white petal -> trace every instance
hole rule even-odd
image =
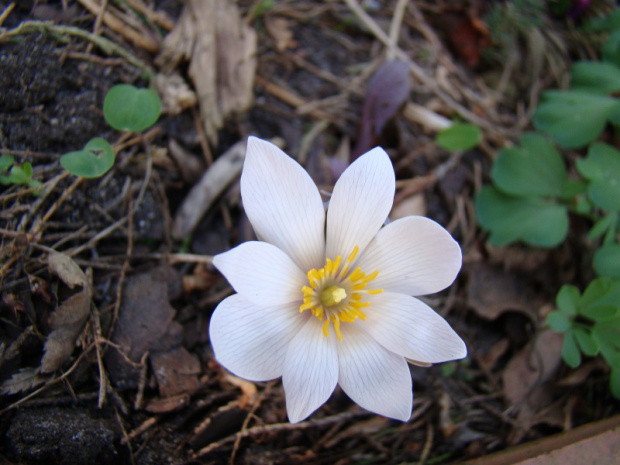
[[[250,302],[260,306],[278,305],[303,300],[301,289],[306,280],[306,276],[285,253],[273,245],[265,242],[250,241],[241,244],[230,250],[214,257],[213,264],[227,279],[235,290]]]
[[[464,358],[467,354],[467,349],[464,342],[445,320],[430,307],[417,299],[408,295],[385,292],[371,297],[371,305],[364,309],[367,317],[365,321],[360,321],[359,326],[366,331],[378,342],[390,351],[412,360],[428,363],[435,363]]]
[[[393,204],[395,189],[395,175],[390,159],[383,149],[376,148],[363,155],[347,168],[335,185],[328,209],[327,216],[326,243],[326,257],[333,259],[339,255],[346,259],[356,245],[363,251],[385,221]]]
[[[219,363],[237,376],[254,381],[266,381],[282,376],[286,352],[290,342],[309,317],[299,313],[297,308],[286,306],[266,308],[257,307],[236,293],[222,301],[215,310],[210,320],[209,335],[215,356]]]
[[[290,423],[296,423],[303,420],[327,401],[336,386],[338,377],[338,359],[336,348],[337,339],[333,333],[328,338],[323,335],[320,320],[311,316],[289,345],[283,372],[283,385],[285,393],[287,411]]]
[[[349,397],[363,408],[378,414],[403,421],[407,421],[411,415],[413,394],[411,376],[407,363],[403,357],[389,351],[380,345],[369,335],[354,325],[347,325],[342,331],[344,339],[338,343],[339,369],[339,384]]]
[[[258,237],[278,247],[287,253],[300,268],[306,272],[313,268],[321,268],[324,264],[324,234],[325,212],[322,200],[318,189],[306,171],[296,162],[273,144],[251,136],[248,140],[247,153],[241,178],[241,193],[245,211]]]
[[[381,289],[412,295],[424,295],[440,291],[450,285],[456,277],[461,267],[462,259],[460,246],[441,225],[425,217],[411,216],[396,220],[380,230],[356,263],[364,272],[369,273],[379,270],[378,276],[369,284],[369,288]]]

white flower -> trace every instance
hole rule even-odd
[[[461,248],[443,227],[424,217],[413,216],[400,219],[382,227],[392,206],[395,190],[394,170],[387,154],[380,148],[373,149],[351,164],[336,183],[326,212],[317,187],[302,167],[271,143],[251,136],[241,179],[241,192],[244,208],[260,241],[247,242],[215,257],[213,262],[237,292],[220,303],[211,318],[210,337],[216,359],[237,376],[254,381],[265,381],[282,377],[289,420],[294,423],[304,419],[326,402],[338,384],[352,400],[364,408],[384,416],[405,421],[410,418],[412,406],[412,382],[407,360],[430,364],[466,357],[466,345],[444,319],[414,296],[438,292],[452,283],[461,267]]]

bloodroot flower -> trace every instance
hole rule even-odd
[[[300,165],[271,143],[250,137],[241,181],[241,192],[244,208],[260,241],[246,242],[215,257],[213,262],[237,293],[220,302],[211,319],[210,336],[216,359],[235,375],[253,381],[265,381],[282,377],[289,420],[294,423],[304,419],[326,402],[338,384],[351,399],[365,409],[390,418],[406,421],[410,418],[412,406],[412,380],[407,361],[424,365],[466,357],[466,345],[444,319],[424,303],[413,297],[438,292],[454,282],[462,261],[460,247],[443,227],[424,217],[412,216],[399,219],[382,227],[392,206],[395,190],[395,174],[388,155],[380,148],[373,149],[352,163],[336,183],[326,211],[318,188]]]

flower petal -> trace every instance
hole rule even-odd
[[[273,144],[251,136],[248,140],[247,154],[241,178],[241,193],[245,211],[258,237],[282,249],[305,272],[313,268],[320,268],[324,263],[324,234],[325,212],[322,200],[318,189],[306,171],[295,161]]]
[[[303,420],[327,401],[336,386],[338,377],[338,358],[336,348],[337,338],[333,335],[327,338],[323,335],[320,321],[311,316],[289,345],[283,372],[283,385],[285,393],[288,416],[291,423],[296,423]]]
[[[275,246],[266,242],[250,241],[241,244],[236,247],[213,258],[213,264],[227,279],[235,290],[249,301],[259,306],[266,306],[283,304],[303,300],[301,289],[307,277],[284,252]]]
[[[369,287],[412,295],[424,295],[440,291],[450,285],[456,277],[461,267],[462,259],[460,246],[442,226],[428,218],[417,216],[409,216],[392,222],[380,230],[356,263],[364,272],[369,273],[379,270],[378,276],[370,283]]]
[[[364,408],[378,414],[403,421],[408,421],[411,415],[413,394],[411,376],[407,363],[403,357],[391,352],[380,345],[368,334],[355,325],[346,325],[346,333],[343,327],[343,340],[338,343],[339,371],[339,378],[338,383],[351,399]]]
[[[464,358],[467,354],[467,349],[465,343],[451,327],[448,322],[431,308],[416,298],[402,294],[385,292],[371,297],[371,305],[365,308],[366,320],[360,321],[359,326],[367,332],[379,343],[390,351],[414,361],[429,363],[435,363]]]
[[[216,358],[220,364],[236,375],[252,381],[266,381],[282,376],[286,352],[290,342],[309,317],[299,313],[297,309],[287,305],[269,308],[257,307],[236,293],[222,301],[215,310],[211,318],[209,330],[210,339]]]
[[[382,148],[376,148],[363,155],[347,168],[335,185],[328,209],[327,216],[326,239],[326,257],[334,259],[338,255],[345,257],[352,252],[354,247],[358,246],[362,252],[385,221],[393,204],[395,189],[395,179],[394,170],[388,155]]]

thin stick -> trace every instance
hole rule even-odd
[[[386,56],[386,60],[393,60],[395,57],[394,47],[398,47],[398,38],[404,15],[405,9],[410,0],[399,0],[395,8],[390,27],[389,34],[389,38],[392,45],[388,50]]]

